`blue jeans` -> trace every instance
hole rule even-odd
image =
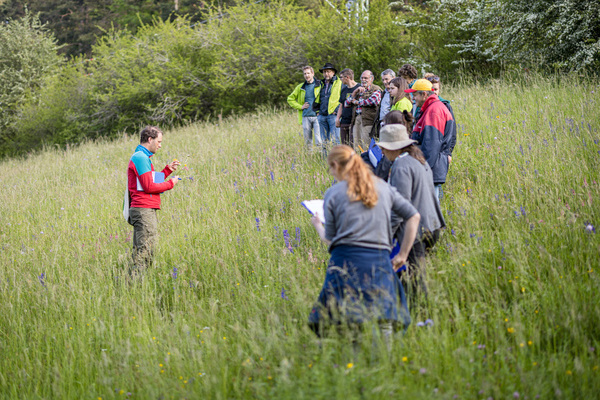
[[[340,133],[339,129],[335,125],[336,114],[331,114],[327,116],[318,115],[318,120],[321,133],[321,138],[324,145],[326,141],[332,140],[336,144],[340,144]]]
[[[444,184],[435,184],[435,193],[438,200],[438,202],[439,204],[443,196],[443,192],[442,185]]]

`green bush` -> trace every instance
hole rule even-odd
[[[316,70],[326,62],[332,62],[339,70],[350,66],[358,76],[363,69],[371,69],[377,75],[386,68],[399,69],[399,55],[407,45],[401,29],[395,25],[386,0],[372,1],[368,19],[357,21],[353,14],[343,13],[329,6],[321,8],[318,13],[285,3],[242,4],[229,8],[226,14],[214,13],[206,24],[192,26],[186,18],[164,21],[157,19],[151,24],[141,26],[135,35],[114,29],[103,36],[93,48],[93,59],[74,58],[60,73],[48,80],[38,93],[23,104],[15,130],[20,140],[16,153],[49,144],[65,145],[88,138],[113,137],[126,130],[131,132],[148,123],[167,127],[184,124],[216,115],[250,111],[260,106],[282,105],[295,85],[302,81],[302,65],[312,65]]]
[[[14,153],[19,146],[12,126],[17,116],[19,106],[28,99],[35,102],[39,97],[38,90],[43,81],[61,64],[61,58],[56,54],[58,47],[54,38],[41,23],[38,17],[28,13],[21,19],[8,21],[4,24],[0,24],[0,156]]]

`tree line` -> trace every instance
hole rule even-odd
[[[6,0],[0,7],[4,21],[0,27],[0,157],[21,154],[46,144],[61,146],[87,139],[114,136],[148,123],[171,126],[227,114],[251,111],[260,106],[282,104],[290,90],[302,79],[301,66],[328,63],[358,71],[369,68],[376,72],[410,63],[423,70],[433,70],[448,81],[460,77],[490,77],[506,71],[522,72],[527,69],[547,71],[596,71],[600,65],[600,1],[494,0],[371,1],[367,13],[358,11],[357,2],[303,0],[304,2],[261,1],[246,3],[216,4],[179,0],[174,13],[175,1],[117,0],[40,1],[28,9],[18,0]]]

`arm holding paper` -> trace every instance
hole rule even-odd
[[[173,188],[178,181],[178,175],[168,181],[164,181],[161,183],[155,183],[153,177],[153,171],[150,171],[138,176],[139,182],[144,192],[148,194],[159,194],[164,192]]]
[[[319,236],[323,242],[329,246],[332,242],[326,238],[325,228],[319,213],[317,213],[311,218],[311,222],[315,228]]]

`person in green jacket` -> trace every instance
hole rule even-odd
[[[314,78],[314,69],[310,66],[304,66],[303,71],[305,82],[298,85],[288,97],[287,101],[290,106],[298,111],[299,121],[302,124],[305,143],[307,149],[311,150],[313,145],[313,135],[315,144],[320,147],[322,143],[318,118],[316,113],[313,108],[316,96],[320,89],[320,82]]]
[[[324,143],[331,140],[340,145],[340,134],[339,129],[336,125],[337,110],[340,104],[339,102],[342,84],[341,80],[336,75],[338,70],[330,63],[326,63],[320,70],[324,78],[321,82],[319,90],[316,92],[315,109],[318,113],[318,119],[321,132],[321,138]]]

